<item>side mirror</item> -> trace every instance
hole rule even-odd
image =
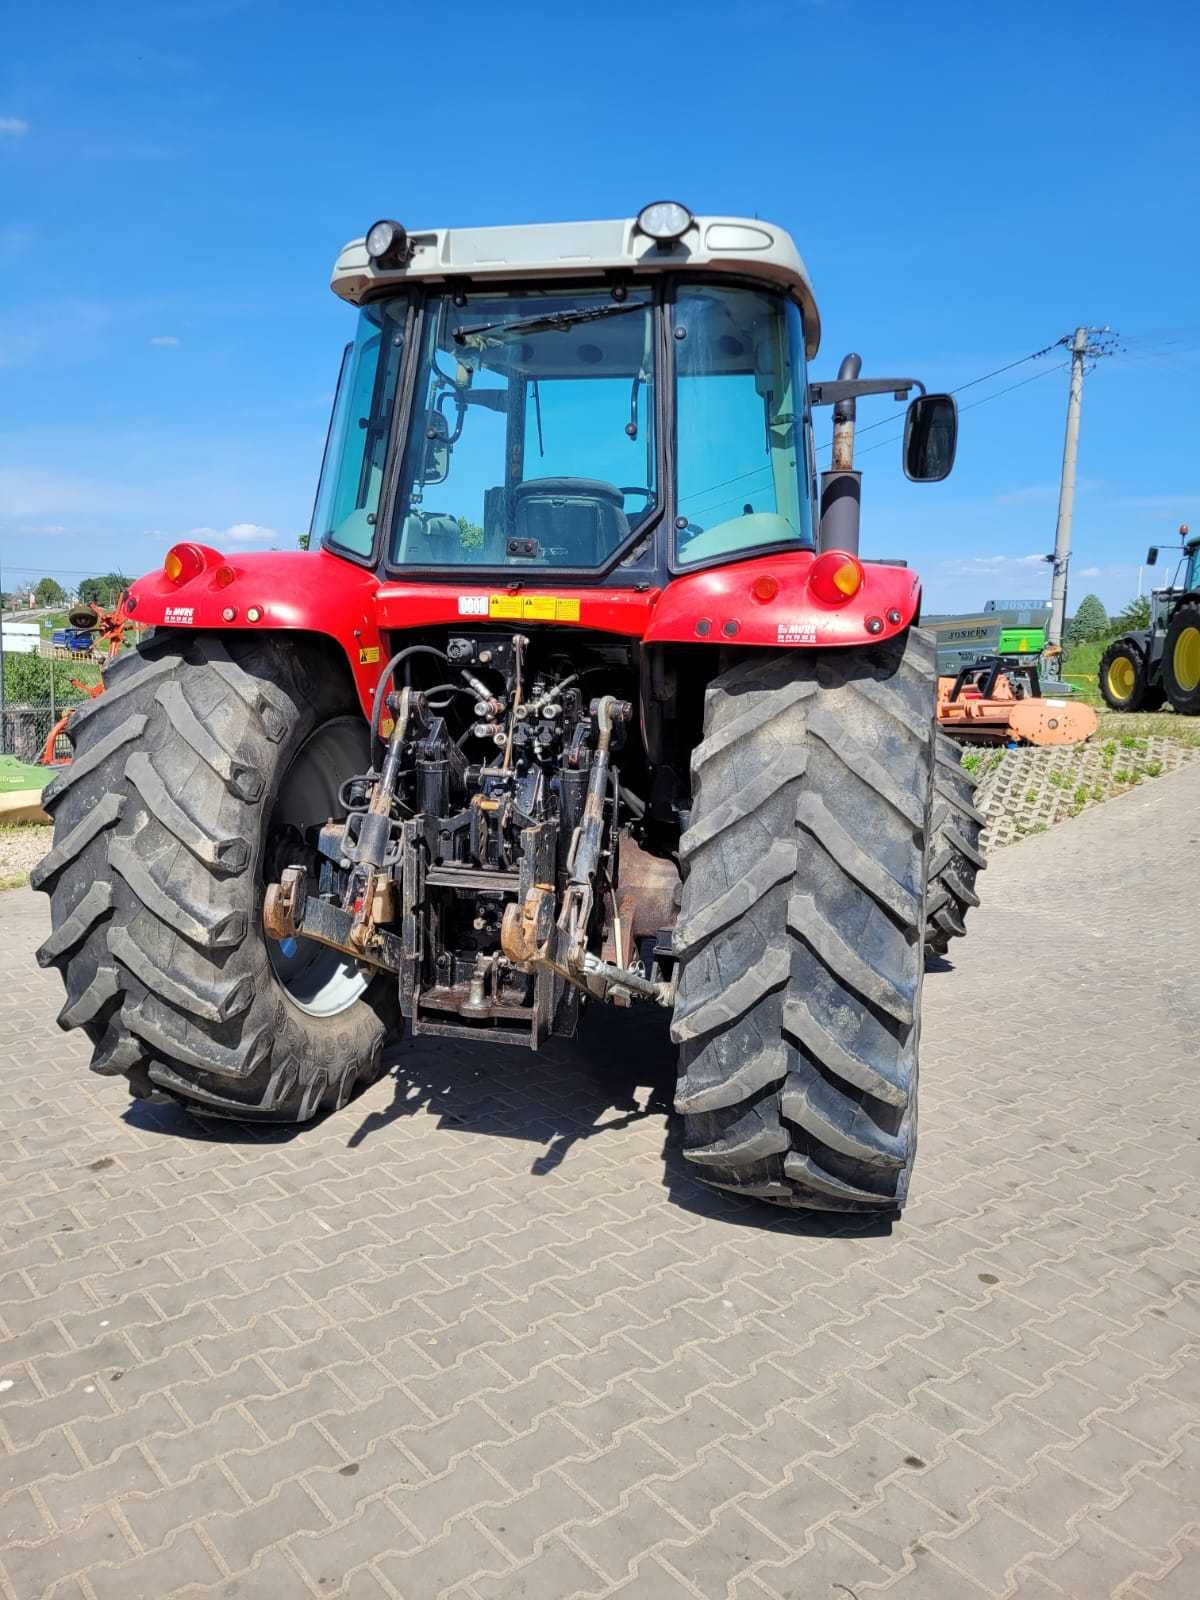
[[[908,407],[902,449],[903,470],[910,481],[935,482],[945,479],[952,469],[955,460],[957,437],[957,405],[950,394],[925,394],[915,398]]]
[[[1145,564],[1149,566],[1153,566],[1157,564],[1159,548],[1155,546],[1150,546],[1145,559]]]

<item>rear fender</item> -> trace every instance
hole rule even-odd
[[[123,602],[123,614],[137,624],[175,630],[226,633],[300,632],[324,636],[334,642],[345,656],[364,712],[370,714],[372,697],[383,660],[376,598],[378,583],[374,574],[325,552],[261,552],[226,556],[206,545],[188,544],[189,565],[195,565],[191,553],[199,558],[199,571],[173,582],[160,567],[134,582]]]
[[[851,598],[833,605],[814,594],[808,579],[817,556],[811,551],[748,560],[683,576],[668,584],[660,595],[644,635],[646,643],[705,642],[754,647],[816,647],[873,645],[906,631],[919,617],[921,593],[919,576],[906,567],[863,561],[863,584]]]

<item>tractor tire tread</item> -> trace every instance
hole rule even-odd
[[[681,844],[684,881],[679,923],[679,984],[672,1034],[682,1049],[675,1107],[683,1122],[683,1155],[694,1177],[721,1190],[790,1207],[893,1213],[905,1200],[915,1145],[916,1064],[934,764],[934,652],[929,636],[912,629],[898,640],[856,651],[763,653],[745,658],[715,678],[707,690],[704,737],[693,758],[692,822]]]
[[[974,803],[976,779],[961,763],[960,747],[940,729],[937,733],[932,824],[932,854],[926,915],[926,956],[944,958],[953,939],[966,936],[966,913],[980,903],[976,888],[977,876],[988,865],[983,839],[987,818]]]
[[[76,759],[50,786],[46,802],[57,824],[54,844],[30,880],[51,897],[52,932],[37,954],[40,963],[59,967],[67,990],[61,1025],[82,1028],[92,1041],[94,1071],[127,1076],[134,1095],[164,1092],[191,1108],[245,1120],[302,1121],[347,1097],[382,1071],[384,1042],[399,1027],[396,987],[378,979],[346,1012],[326,1017],[300,1011],[276,980],[260,925],[261,851],[273,789],[295,752],[322,719],[358,711],[350,685],[315,642],[155,631],[139,648],[120,655],[106,673],[104,693],[67,727]]]

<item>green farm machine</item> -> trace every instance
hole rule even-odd
[[[1099,664],[1099,687],[1105,701],[1114,711],[1158,711],[1166,701],[1178,714],[1200,715],[1200,536],[1190,536],[1187,524],[1180,526],[1180,545],[1178,566],[1172,584],[1151,593],[1149,627],[1122,635],[1110,644]],[[1151,546],[1145,564],[1156,566],[1161,547]]]

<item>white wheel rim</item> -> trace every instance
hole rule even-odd
[[[288,823],[302,829],[343,814],[338,803],[338,789],[347,778],[364,769],[368,758],[366,729],[361,717],[340,717],[321,724],[297,751],[281,784],[272,811],[268,831]],[[371,978],[360,966],[329,946],[307,939],[290,938],[280,941],[267,937],[267,949],[273,972],[290,1003],[312,1017],[333,1017],[345,1011],[363,996]]]

